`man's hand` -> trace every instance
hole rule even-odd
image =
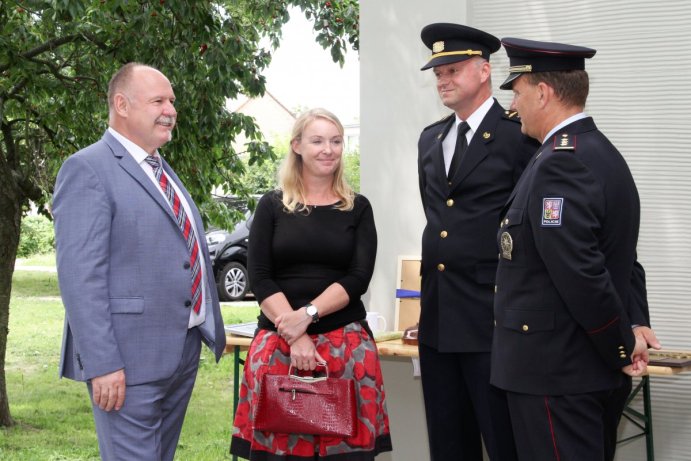
[[[648,355],[648,345],[643,336],[635,335],[635,344],[633,353],[631,355],[632,364],[622,368],[622,371],[629,376],[636,377],[644,375],[647,371]]]
[[[123,368],[117,371],[91,379],[92,392],[93,396],[93,402],[102,410],[108,412],[114,409],[117,411],[121,409],[125,400],[125,373]]]
[[[632,377],[639,377],[644,375],[647,371],[647,363],[640,361],[642,362],[634,362],[633,364],[626,366],[622,368],[622,372]]]
[[[631,357],[632,364],[622,368],[622,371],[629,376],[635,377],[644,375],[647,371],[647,365],[649,361],[649,356],[648,349],[652,348],[657,350],[661,349],[661,345],[652,329],[645,326],[638,326],[633,329],[635,340],[635,346]]]
[[[634,334],[638,340],[639,338],[645,341],[646,345],[651,348],[658,350],[662,347],[656,336],[654,332],[651,328],[644,326],[638,326],[633,329]]]

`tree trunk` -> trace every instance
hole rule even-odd
[[[0,188],[0,427],[13,425],[14,423],[10,413],[5,374],[5,361],[9,328],[9,309],[14,267],[19,242],[21,218],[21,201],[15,198],[21,195],[11,187]]]

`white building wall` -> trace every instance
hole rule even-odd
[[[372,201],[379,239],[375,273],[370,288],[369,309],[386,315],[388,325],[393,325],[398,255],[419,255],[424,216],[420,202],[417,173],[417,140],[422,129],[448,112],[438,101],[431,71],[423,72],[419,70],[429,58],[429,53],[420,40],[419,34],[423,26],[432,22],[466,22],[465,1],[439,0],[421,2],[417,0],[360,0],[361,121],[360,125],[361,191]],[[383,461],[424,461],[429,459],[424,410],[419,378],[413,378],[410,360],[387,360],[383,364],[394,451],[376,458]]]
[[[591,95],[586,109],[625,156],[637,182],[643,206],[639,256],[647,271],[649,298],[653,325],[667,349],[691,350],[691,316],[687,301],[691,296],[691,182],[688,178],[691,171],[691,93],[687,90],[691,77],[691,3],[681,0],[654,2],[639,0],[584,1],[556,0],[457,0],[361,0],[361,190],[372,201],[380,240],[377,264],[369,295],[369,308],[384,313],[390,325],[394,318],[397,256],[419,254],[424,218],[420,204],[417,177],[417,140],[421,129],[449,112],[437,99],[432,73],[418,71],[430,54],[418,38],[421,27],[432,22],[459,22],[486,30],[496,35],[557,41],[593,47],[599,51],[586,65],[591,77]],[[652,389],[656,459],[666,461],[691,460],[691,374],[672,378],[652,377]],[[392,417],[393,454],[389,460],[416,461],[428,459],[419,381],[412,378],[408,362],[385,361],[384,367]],[[512,93],[497,90],[509,67],[503,49],[493,56],[495,96],[507,107]],[[636,461],[645,459],[642,439],[620,447],[616,460]],[[624,423],[620,429],[627,434],[633,431],[630,424]]]

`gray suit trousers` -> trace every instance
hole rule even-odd
[[[174,374],[168,379],[137,385],[127,385],[126,390],[125,403],[119,411],[106,412],[92,404],[101,457],[105,461],[172,461],[174,456],[187,407],[196,378],[201,348],[201,334],[196,326],[188,331],[180,363]],[[88,383],[89,396],[93,397],[90,383]]]

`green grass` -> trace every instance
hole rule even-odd
[[[96,436],[85,384],[58,378],[58,369],[64,314],[57,286],[56,273],[16,271],[14,277],[10,313],[10,329],[6,359],[6,372],[11,413],[17,425],[11,428],[0,428],[0,461],[70,461],[99,459]],[[213,461],[230,459],[228,452],[231,426],[232,384],[232,355],[225,355],[217,365],[211,352],[204,348],[194,392],[189,406],[176,456],[176,460]],[[258,309],[254,303],[224,304],[222,311],[225,323],[245,322],[256,319]]]
[[[15,271],[13,279],[12,293],[10,309],[10,323],[15,312],[13,306],[15,302],[26,301],[32,304],[47,297],[55,297],[59,299],[60,293],[58,287],[57,273],[53,272],[43,272]],[[59,303],[60,310],[59,314],[63,318],[62,304]],[[21,311],[16,314],[22,316]]]
[[[28,258],[23,258],[17,261],[17,265],[31,266],[54,267],[56,264],[55,253],[47,253],[49,254],[35,255]]]

